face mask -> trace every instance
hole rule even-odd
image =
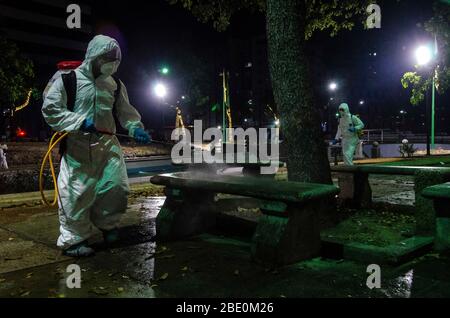
[[[100,69],[101,73],[106,76],[110,76],[116,73],[118,67],[117,62],[109,62],[104,64],[103,64]]]

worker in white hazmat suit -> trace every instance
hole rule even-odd
[[[6,144],[4,145],[0,145],[0,169],[8,169],[8,165],[6,157],[6,153],[5,152],[8,148]]]
[[[145,143],[150,141],[150,137],[145,131],[139,114],[129,102],[127,91],[122,82],[116,80],[111,76],[116,72],[121,60],[121,52],[117,41],[107,36],[98,35],[89,43],[84,62],[75,70],[76,78],[76,97],[73,112],[67,108],[67,95],[62,78],[58,78],[50,87],[43,103],[42,112],[47,123],[56,131],[69,133],[67,140],[67,148],[62,158],[58,178],[60,235],[56,244],[64,250],[64,255],[75,256],[89,256],[95,252],[86,242],[91,235],[94,226],[101,230],[107,243],[112,243],[118,239],[117,227],[122,215],[126,210],[129,187],[126,168],[122,151],[117,136],[98,133],[99,130],[115,133],[116,129],[113,113],[113,105],[119,122],[136,141]],[[114,93],[119,89],[118,84],[121,86],[116,97]]]
[[[358,117],[353,115],[350,113],[348,104],[342,103],[339,107],[339,121],[338,130],[335,139],[334,143],[337,143],[339,139],[342,139],[341,143],[342,147],[343,157],[345,165],[353,165],[353,159],[355,152],[357,146],[360,141],[358,134],[364,128],[364,124]]]

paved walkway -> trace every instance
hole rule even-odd
[[[164,201],[164,197],[150,196],[151,190],[143,194],[147,185],[134,185],[135,194],[131,196],[129,208],[120,226],[122,241],[115,246],[108,248],[102,244],[101,234],[97,232],[91,241],[98,253],[89,259],[73,259],[62,256],[54,246],[58,233],[58,221],[55,209],[48,209],[35,204],[39,198],[35,194],[18,196],[26,199],[21,206],[17,196],[2,196],[0,203],[7,197],[16,206],[0,208],[0,297],[450,297],[450,258],[444,255],[430,254],[398,267],[382,266],[382,288],[370,290],[366,285],[368,264],[362,264],[341,260],[314,259],[278,269],[265,268],[251,262],[249,250],[251,234],[234,237],[225,236],[221,232],[203,234],[187,240],[157,245],[153,240],[155,232],[155,218]],[[78,264],[81,269],[82,281],[80,289],[69,289],[66,284],[69,273],[65,271],[70,264]],[[386,192],[395,188],[401,192],[394,179],[388,188],[383,180],[371,180]]]

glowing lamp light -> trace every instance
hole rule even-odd
[[[329,88],[331,91],[335,91],[336,90],[338,86],[337,87],[337,83],[333,82],[329,84]]]
[[[421,46],[415,51],[415,55],[418,65],[422,66],[427,64],[432,60],[433,56],[432,51],[429,47],[425,46]]]
[[[157,97],[162,98],[166,97],[167,95],[167,90],[166,86],[160,83],[159,83],[154,86],[154,92]]]

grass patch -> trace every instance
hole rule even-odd
[[[385,247],[402,241],[414,234],[415,222],[412,216],[385,211],[380,212],[372,210],[361,210],[346,219],[333,228],[326,230],[321,233],[322,238],[342,244],[353,243],[359,243],[381,247]]]

